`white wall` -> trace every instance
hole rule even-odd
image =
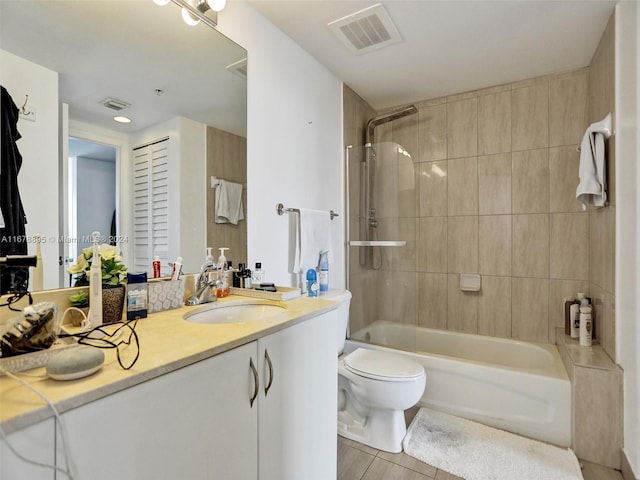
[[[637,192],[640,181],[640,171],[637,167],[640,139],[640,129],[637,119],[640,108],[640,63],[637,58],[640,51],[640,10],[636,2],[624,1],[616,5],[616,49],[616,122],[614,126],[616,130],[617,185],[616,254],[616,328],[617,360],[624,370],[624,452],[637,478],[640,473],[640,427],[639,423],[640,399],[640,384],[638,377],[640,370],[640,306],[638,302],[640,295],[640,253],[638,249],[638,228],[640,224],[640,197]]]
[[[22,136],[17,144],[23,159],[22,167],[18,177],[20,193],[27,219],[26,232],[28,239],[37,233],[43,236],[42,248],[44,288],[57,288],[59,275],[58,259],[59,255],[58,235],[60,236],[58,218],[59,187],[58,174],[58,74],[55,72],[16,56],[0,49],[0,83],[6,88],[16,104],[21,108],[25,95],[29,96],[28,103],[36,112],[35,121],[20,119],[18,123],[18,129]],[[35,244],[30,244],[29,254],[35,254]]]
[[[330,287],[344,287],[343,202],[342,83],[325,68],[245,2],[235,1],[229,3],[219,17],[219,30],[248,50],[247,216],[248,238],[248,263],[262,262],[269,280],[282,285],[292,285],[292,277],[288,272],[289,215],[277,216],[276,203],[290,207],[337,211],[341,215],[332,222],[334,261],[330,266]]]

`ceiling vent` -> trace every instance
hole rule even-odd
[[[357,54],[361,54],[376,50],[401,41],[402,39],[396,27],[382,4],[375,5],[338,19],[329,23],[328,26],[331,30],[338,38],[350,51]]]
[[[115,111],[120,111],[130,106],[130,104],[126,102],[112,98],[106,98],[100,102],[102,105]]]
[[[241,77],[246,80],[248,75],[247,64],[247,58],[244,58],[231,64],[224,67],[229,71]]]

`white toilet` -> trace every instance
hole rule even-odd
[[[402,452],[402,442],[406,434],[404,411],[417,403],[423,395],[426,384],[426,372],[420,364],[401,355],[379,350],[359,348],[348,354],[342,354],[345,344],[351,297],[350,291],[330,291],[327,298],[340,302],[337,338],[338,368],[338,433],[342,436],[384,451],[395,453]]]

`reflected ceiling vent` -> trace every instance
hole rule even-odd
[[[241,77],[246,80],[248,75],[247,66],[247,58],[245,58],[224,67],[229,71]]]
[[[382,4],[375,5],[338,19],[329,23],[328,26],[331,30],[338,38],[350,51],[357,54],[361,54],[376,50],[401,41],[402,39],[396,27]]]
[[[121,100],[116,99],[112,98],[106,98],[100,102],[102,105],[115,111],[120,111],[132,105],[128,103]]]

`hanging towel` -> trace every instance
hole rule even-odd
[[[223,180],[219,180],[215,193],[215,223],[230,223],[236,225],[238,221],[244,219],[242,196],[243,186],[240,184]]]
[[[292,273],[296,274],[301,272],[304,273],[307,269],[316,267],[318,263],[320,251],[329,250],[329,263],[333,262],[331,234],[331,218],[328,211],[321,211],[301,209],[297,216],[297,240],[295,246],[294,259],[293,264]]]
[[[576,197],[583,205],[583,211],[591,201],[596,207],[604,207],[607,198],[606,191],[606,180],[605,147],[604,140],[610,137],[611,133],[611,115],[610,113],[601,121],[590,125],[587,129],[583,137],[580,148],[579,179],[579,184],[576,191]]]

